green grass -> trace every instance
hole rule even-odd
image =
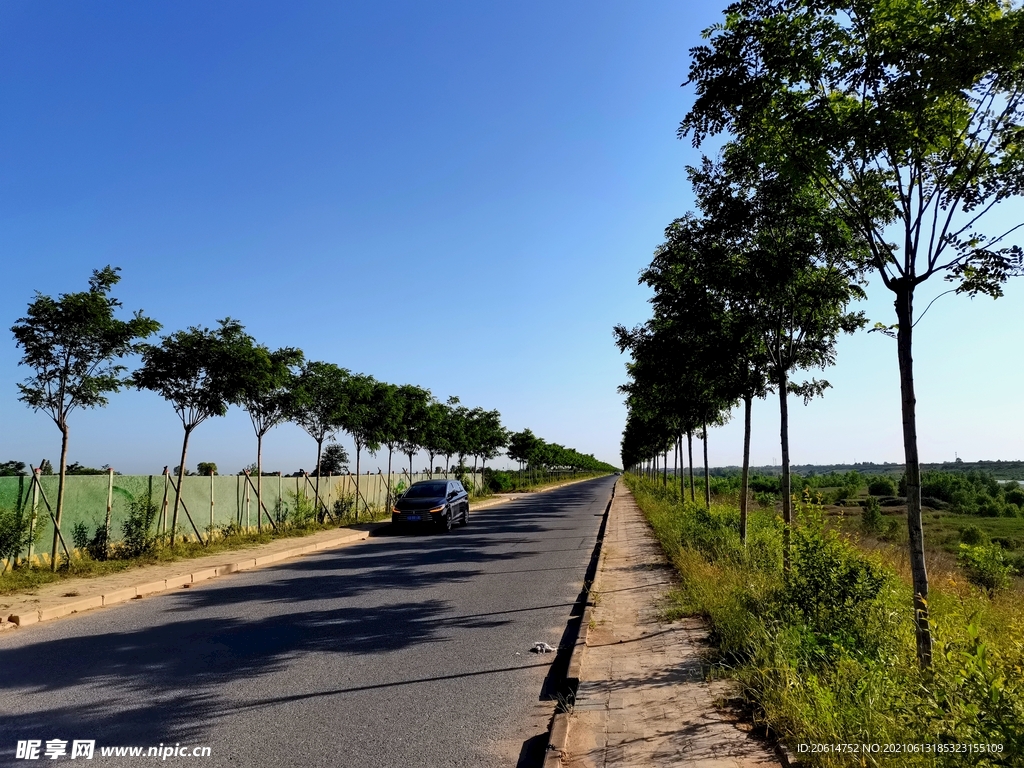
[[[735,678],[759,719],[793,747],[801,743],[912,744],[999,743],[1001,753],[927,753],[898,755],[825,753],[799,755],[808,765],[1021,766],[1024,758],[1024,608],[1015,590],[990,596],[959,579],[934,578],[930,604],[936,642],[933,673],[921,673],[916,662],[909,583],[898,561],[898,547],[865,552],[847,529],[815,504],[799,504],[792,574],[784,576],[781,566],[781,523],[772,509],[751,512],[747,547],[740,545],[735,504],[715,504],[709,513],[698,504],[679,504],[665,489],[634,477],[627,478],[635,497],[681,577],[681,587],[671,595],[666,611],[670,616],[697,615],[706,618],[715,643],[716,673]]]

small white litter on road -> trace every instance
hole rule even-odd
[[[543,642],[536,642],[531,649],[532,652],[537,653],[547,653],[556,651],[556,649],[548,644]]]

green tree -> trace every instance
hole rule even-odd
[[[287,408],[288,418],[303,428],[317,443],[316,467],[320,467],[323,442],[343,428],[351,402],[350,385],[351,375],[349,371],[331,363],[321,362],[306,362],[293,382]],[[319,474],[316,475],[315,493],[319,500]]]
[[[69,431],[68,417],[77,408],[89,408],[107,405],[107,396],[129,383],[124,366],[117,362],[138,349],[140,341],[159,330],[160,324],[138,311],[128,320],[120,320],[113,316],[122,303],[108,294],[120,280],[119,269],[108,266],[92,273],[87,291],[59,295],[56,299],[37,292],[26,313],[11,329],[17,344],[24,352],[18,363],[32,369],[34,374],[18,385],[21,400],[34,410],[43,412],[53,420],[62,436],[55,518],[56,523],[51,552],[51,568],[56,568],[56,557],[63,511]]]
[[[381,442],[388,450],[387,478],[386,485],[387,495],[385,509],[391,509],[392,497],[391,480],[393,452],[400,447],[407,434],[404,411],[406,403],[399,386],[377,381],[374,392],[374,406],[379,424],[379,437]]]
[[[868,245],[874,271],[893,296],[897,323],[884,329],[896,337],[907,483],[909,549],[913,581],[918,660],[924,668],[931,664],[932,644],[928,613],[928,575],[925,567],[913,354],[916,288],[939,274],[954,284],[953,292],[999,297],[1003,280],[1021,268],[1021,249],[1007,240],[1020,225],[984,231],[985,215],[1024,189],[1024,150],[1019,140],[1024,121],[1024,10],[1001,0],[944,0],[896,5],[862,1],[742,0],[726,9],[726,23],[707,29],[708,44],[694,49],[689,79],[698,97],[679,129],[698,144],[709,134],[726,131],[755,146],[788,147],[785,164],[811,176]]]
[[[191,327],[162,338],[160,344],[142,346],[142,366],[133,374],[133,383],[138,388],[153,391],[171,403],[183,426],[184,432],[173,511],[170,544],[174,547],[189,438],[195,428],[209,418],[226,414],[230,404],[239,401],[243,384],[241,373],[247,356],[250,339],[239,322],[229,317],[219,321],[216,329]]]
[[[314,473],[317,476],[328,474],[340,474],[347,471],[347,464],[349,460],[349,456],[344,447],[336,443],[331,443],[324,448],[321,458],[321,462],[317,467]]]
[[[446,428],[448,417],[448,406],[433,400],[427,405],[422,423],[423,428],[420,438],[420,446],[427,452],[429,460],[429,476],[433,479],[435,456],[444,455],[448,449],[448,432]]]
[[[457,454],[460,458],[468,453],[467,444],[467,422],[469,410],[464,406],[460,405],[460,399],[455,396],[449,396],[442,424],[442,428],[444,435],[444,448],[442,452],[445,457],[445,476],[447,479],[451,464],[451,457]]]
[[[361,454],[364,449],[371,453],[376,453],[381,446],[383,427],[382,418],[377,409],[378,399],[383,393],[379,383],[369,375],[357,374],[349,377],[347,388],[348,405],[342,420],[342,428],[351,435],[356,449],[356,468],[357,484],[361,469]],[[358,497],[357,497],[355,511],[358,518]],[[368,508],[368,503],[363,498],[364,508]]]
[[[432,398],[430,391],[411,385],[401,385],[398,390],[398,395],[401,400],[402,417],[400,435],[398,446],[401,452],[406,455],[409,461],[409,474],[411,479],[413,472],[413,460],[416,453],[421,449],[427,431],[430,413],[429,408]]]
[[[474,457],[474,474],[476,474],[477,460],[481,460],[481,474],[485,469],[487,460],[495,459],[509,442],[509,432],[502,426],[500,413],[496,410],[485,411],[481,408],[477,408],[472,411],[470,418],[471,450]]]
[[[712,228],[728,233],[730,258],[721,260],[716,289],[729,298],[729,306],[745,303],[742,321],[764,356],[764,367],[779,396],[783,518],[786,524],[784,554],[787,569],[789,564],[792,505],[789,439],[788,396],[792,392],[803,396],[805,403],[829,386],[828,381],[791,382],[790,375],[796,370],[827,367],[835,363],[835,347],[839,333],[851,333],[865,325],[863,313],[846,311],[849,303],[864,297],[860,276],[866,259],[862,240],[845,223],[842,216],[806,178],[777,171],[777,164],[759,162],[738,146],[727,146],[724,162],[719,167],[708,162],[691,174],[698,199]]]
[[[217,465],[213,462],[199,462],[197,466],[197,474],[202,476],[217,475]]]
[[[273,351],[249,338],[244,351],[246,359],[240,369],[242,384],[238,403],[248,412],[257,439],[256,483],[258,529],[262,529],[262,446],[264,437],[271,429],[288,419],[292,402],[291,388],[295,380],[297,368],[304,363],[304,355],[300,349],[288,347]]]

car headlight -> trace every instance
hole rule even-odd
[[[430,514],[435,514],[439,513],[443,511],[445,507],[444,505],[429,509]]]
[[[396,514],[400,514],[401,512],[401,510],[396,507],[393,507],[393,513]]]

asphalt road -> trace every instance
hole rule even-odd
[[[60,764],[70,759],[15,760],[16,740],[96,740],[95,765],[152,765],[154,758],[102,758],[100,746],[209,746],[210,757],[168,758],[170,763],[210,766],[526,766],[539,764],[554,703],[550,675],[556,654],[537,655],[528,650],[539,640],[558,647],[580,593],[614,481],[604,477],[472,513],[469,524],[446,535],[380,535],[360,544],[221,579],[192,588],[0,635],[0,764]]]

